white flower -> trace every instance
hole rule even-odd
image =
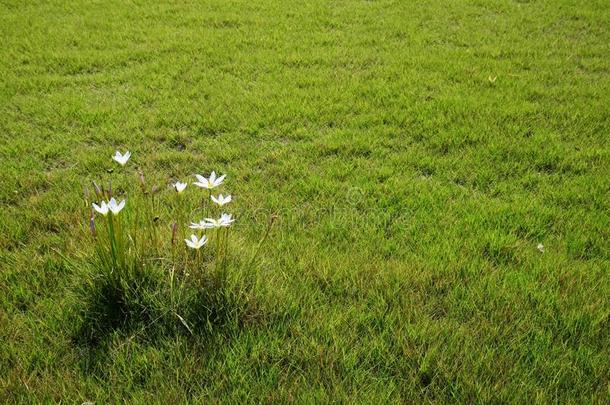
[[[198,249],[205,245],[207,242],[207,238],[204,234],[199,240],[195,234],[193,234],[192,233],[190,241],[189,239],[185,239],[187,246],[194,249]]]
[[[217,196],[219,197],[211,196],[212,201],[220,206],[222,206],[232,201],[232,199],[231,195],[226,196],[226,197],[221,194],[220,194]]]
[[[220,224],[221,226],[226,227],[230,226],[235,220],[236,219],[232,219],[232,215],[230,214],[223,213],[221,216],[220,220],[219,218]]]
[[[541,251],[539,252],[544,253],[545,249],[544,245],[541,243],[540,242],[537,246],[538,251]]]
[[[110,198],[112,199],[108,202],[108,207],[110,210],[114,215],[118,215],[120,211],[124,208],[125,204],[125,200],[122,200],[119,204],[114,198]]]
[[[105,216],[107,215],[109,211],[116,215],[124,208],[125,204],[125,200],[123,200],[119,203],[112,197],[109,202],[101,201],[100,205],[93,203],[92,205],[95,210],[102,215]]]
[[[223,213],[219,219],[207,218],[205,218],[206,223],[207,221],[207,226],[210,228],[229,227],[235,220],[236,219],[232,219],[232,215],[230,214]]]
[[[130,158],[131,154],[128,150],[125,154],[122,154],[118,151],[116,151],[114,157],[113,155],[113,159],[117,162],[122,166],[124,166]]]
[[[205,221],[205,226],[209,228],[217,228],[221,226],[220,224],[220,220],[215,219],[211,218],[204,218],[206,219],[200,223],[200,224],[204,222]]]
[[[211,223],[204,221],[206,220],[203,220],[198,223],[192,222],[189,228],[194,229],[200,229],[202,230],[207,229],[214,228],[214,225],[210,224]]]
[[[95,210],[96,211],[102,215],[105,216],[108,214],[109,208],[106,202],[102,200],[99,206],[97,204],[93,203],[92,205]]]
[[[187,186],[187,183],[182,183],[179,181],[176,182],[172,185],[179,194],[183,192]]]
[[[199,175],[195,175],[199,182],[192,183],[197,186],[202,188],[211,189],[216,187],[223,183],[224,179],[227,175],[223,175],[217,178],[216,174],[213,170],[208,179],[203,176]]]

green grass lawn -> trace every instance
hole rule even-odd
[[[439,1],[290,1],[114,2],[6,1],[0,7],[0,403],[222,402],[376,403],[395,402],[610,402],[610,4],[607,0]],[[214,170],[227,173],[234,203],[233,255],[246,254],[257,244],[271,214],[279,216],[255,266],[229,269],[257,280],[251,310],[238,325],[213,327],[211,334],[173,333],[149,323],[107,331],[94,343],[83,344],[74,333],[80,318],[83,280],[94,270],[85,263],[93,251],[87,241],[88,211],[82,192],[94,180],[107,182],[118,170],[110,158],[116,149],[133,151],[128,174],[139,169],[165,189],[172,180]]]

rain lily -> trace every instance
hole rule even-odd
[[[228,214],[224,213],[221,215],[220,222],[221,226],[226,227],[230,226],[235,220],[236,219],[233,219],[231,214]]]
[[[176,182],[172,185],[179,194],[183,192],[187,186],[187,183],[182,183],[179,181]]]
[[[232,201],[232,199],[231,195],[226,196],[226,197],[221,194],[220,194],[217,196],[219,197],[211,196],[212,201],[220,206],[222,206]]]
[[[195,234],[192,234],[190,240],[189,239],[185,239],[187,246],[194,249],[198,249],[205,245],[207,242],[207,238],[204,234],[199,240]]]
[[[205,220],[210,228],[229,227],[235,220],[236,219],[232,219],[232,215],[230,214],[223,213],[219,219],[207,218]]]
[[[95,210],[102,215],[105,216],[107,215],[109,211],[116,215],[124,208],[125,204],[125,200],[123,200],[118,204],[115,198],[111,198],[109,202],[101,201],[100,205],[93,203],[92,205]]]
[[[114,157],[113,155],[113,159],[117,162],[122,166],[124,166],[127,162],[129,159],[131,155],[132,154],[128,151],[124,154],[122,154],[118,151],[116,151]]]
[[[537,246],[537,250],[541,252],[542,253],[544,253],[545,249],[544,245],[540,243]]]
[[[205,227],[206,226],[210,228],[217,228],[221,226],[220,224],[220,220],[215,219],[211,218],[205,218],[206,223]]]
[[[123,200],[119,203],[113,198],[112,197],[108,203],[108,208],[114,215],[118,215],[120,211],[124,208],[125,204],[125,200]]]
[[[211,224],[205,220],[203,220],[195,224],[193,221],[189,227],[189,228],[194,229],[202,229],[200,230],[214,228],[214,226],[215,225]]]
[[[106,202],[102,200],[99,206],[97,204],[93,203],[92,205],[95,210],[96,211],[102,215],[105,216],[108,214],[109,208]]]
[[[227,175],[223,175],[218,178],[216,174],[213,170],[208,179],[203,176],[199,175],[195,175],[199,182],[192,183],[197,186],[202,188],[211,189],[216,187],[223,183],[224,179]]]

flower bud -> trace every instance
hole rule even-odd
[[[92,236],[96,237],[96,233],[94,215],[93,210],[91,213],[89,224],[89,228]]]
[[[172,225],[172,241],[171,239],[172,246],[175,246],[177,234],[177,223],[175,220],[174,223]]]
[[[145,180],[144,175],[142,171],[138,171],[139,179],[142,191],[145,191]]]
[[[101,189],[98,184],[94,181],[93,182],[94,189],[97,199],[100,200],[98,199],[103,199],[103,193]]]

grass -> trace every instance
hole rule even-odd
[[[0,317],[0,402],[38,402],[314,402],[605,402],[610,400],[610,212],[609,13],[606,1],[347,1],[276,2],[217,1],[152,4],[148,2],[8,2],[0,4]],[[106,328],[95,342],[78,338],[92,304],[83,299],[83,281],[94,275],[87,261],[94,249],[87,244],[88,212],[82,192],[94,180],[106,182],[118,173],[110,158],[116,149],[133,151],[131,163],[164,189],[173,180],[212,170],[229,174],[236,218],[234,251],[253,253],[271,215],[279,216],[255,266],[233,266],[232,273],[253,279],[255,293],[247,307],[229,298],[211,302],[206,308],[221,308],[233,314],[191,335],[152,321]]]

